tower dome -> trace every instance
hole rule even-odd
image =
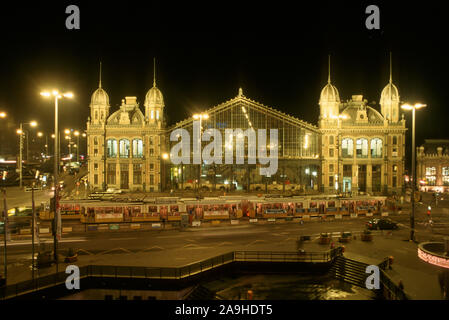
[[[336,87],[330,83],[330,78],[329,81],[327,85],[322,89],[320,97],[320,103],[325,102],[340,102],[339,92],[338,91]]]
[[[144,105],[147,106],[164,106],[164,101],[162,93],[155,85],[155,82],[154,85],[147,93],[145,99]]]
[[[91,100],[91,104],[94,105],[109,105],[109,97],[105,90],[101,87],[101,83],[100,82],[100,86],[97,90],[96,89],[92,95]]]
[[[383,104],[384,102],[391,101],[399,101],[399,95],[397,87],[391,82],[384,87],[384,88],[381,93],[380,103]]]

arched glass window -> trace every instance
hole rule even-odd
[[[150,115],[151,115],[151,119],[154,119],[154,110],[151,110]]]
[[[107,142],[107,157],[117,157],[117,141],[114,139],[108,139]]]
[[[346,138],[342,140],[342,157],[353,157],[353,140],[349,138]]]
[[[392,140],[392,144],[395,145],[397,145],[397,136],[393,136]]]
[[[121,139],[119,143],[119,147],[120,157],[123,158],[128,158],[129,156],[130,147],[130,143],[128,139]]]
[[[159,110],[156,110],[156,119],[159,120]]]
[[[132,148],[133,152],[133,156],[134,158],[138,158],[143,157],[143,143],[141,139],[133,139],[133,144]]]
[[[382,140],[379,138],[375,138],[371,140],[371,157],[374,158],[381,158],[382,156]]]
[[[356,154],[357,158],[367,158],[368,156],[368,140],[363,138],[361,138],[356,140]]]

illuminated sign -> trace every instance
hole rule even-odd
[[[425,252],[419,248],[418,249],[418,257],[422,260],[428,263],[436,265],[444,268],[448,268],[449,270],[449,258],[445,258],[438,256],[432,255],[428,253]]]

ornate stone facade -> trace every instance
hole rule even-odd
[[[89,185],[94,190],[103,190],[107,188],[114,188],[126,190],[158,191],[162,188],[161,169],[162,162],[161,156],[165,149],[165,135],[164,100],[161,91],[157,88],[155,78],[152,88],[147,92],[144,103],[145,115],[141,111],[136,97],[124,97],[120,109],[110,114],[109,97],[101,85],[101,73],[99,87],[92,95],[90,106],[91,113],[87,123]]]
[[[345,102],[341,102],[337,88],[331,83],[329,70],[328,84],[322,90],[319,103],[320,107],[319,127],[321,135],[321,190],[326,193],[345,192],[365,192],[369,193],[394,192],[398,193],[402,192],[404,177],[405,141],[406,127],[404,117],[399,121],[399,96],[398,91],[391,79],[382,92],[380,100],[381,113],[368,105],[362,95],[353,95],[351,99]]]
[[[424,144],[417,148],[417,181],[422,191],[428,191],[449,192],[449,140],[442,140],[426,139]]]

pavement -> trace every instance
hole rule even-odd
[[[304,243],[304,250],[309,251],[325,251],[330,248],[318,244],[316,239],[321,232],[330,232],[335,236],[334,241],[338,246],[337,237],[339,232],[350,231],[357,237],[349,243],[345,243],[345,257],[371,264],[379,264],[386,256],[394,256],[393,268],[387,272],[396,283],[402,280],[406,292],[412,299],[429,300],[443,299],[438,280],[439,268],[421,261],[417,256],[417,243],[408,241],[410,235],[409,214],[409,205],[403,204],[401,214],[391,214],[389,218],[399,223],[400,229],[396,231],[374,231],[374,242],[362,242],[359,235],[364,229],[364,223],[370,218],[362,218],[321,222],[317,221],[306,222],[302,225],[298,223],[253,224],[190,228],[183,230],[170,230],[91,232],[64,235],[59,247],[62,256],[69,248],[79,249],[77,265],[81,266],[91,264],[125,266],[177,267],[236,250],[281,251],[297,251],[296,241],[300,235],[311,235],[314,240]],[[432,199],[430,194],[424,194],[422,204],[417,204],[415,230],[417,242],[440,241],[449,233],[449,198],[439,201],[438,206],[432,205],[432,220],[439,224],[439,228],[432,228],[428,225],[427,208]],[[8,283],[12,284],[32,278],[30,236],[13,237],[8,244]],[[41,247],[52,250],[52,236],[41,236]],[[56,272],[56,265],[36,271],[35,277]],[[58,271],[64,270],[67,264],[61,262],[58,266]],[[2,255],[0,263],[4,264]],[[3,254],[2,242],[0,250]]]
[[[345,257],[371,264],[379,264],[386,256],[394,256],[393,268],[387,272],[396,282],[402,280],[406,291],[412,299],[433,300],[442,299],[438,278],[438,268],[423,262],[417,257],[417,243],[407,241],[409,230],[405,228],[395,231],[374,231],[374,242],[362,242],[359,235],[363,228],[363,222],[354,220],[331,223],[311,222],[301,225],[297,224],[251,225],[220,227],[182,231],[175,230],[128,233],[124,232],[65,236],[60,244],[61,261],[64,252],[71,247],[79,250],[78,261],[74,264],[81,266],[92,264],[101,265],[163,267],[178,267],[232,251],[239,250],[266,251],[297,251],[296,241],[300,235],[311,235],[313,240],[304,242],[304,250],[309,251],[327,251],[329,247],[318,243],[317,238],[324,228],[335,236],[334,241],[338,245],[337,233],[344,231],[352,231],[356,238],[345,244]],[[9,256],[8,275],[8,283],[12,284],[31,278],[32,272],[30,266],[30,240],[13,240],[8,247]],[[35,277],[56,272],[56,265],[37,271]],[[58,266],[58,271],[64,271],[67,264],[61,262]],[[51,238],[45,239],[47,248],[52,249]]]

